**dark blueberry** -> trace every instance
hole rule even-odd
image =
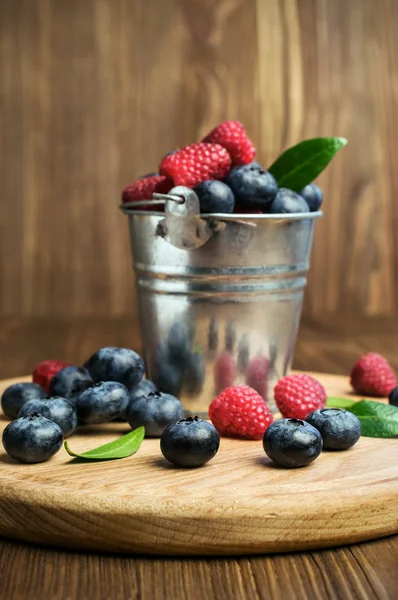
[[[176,396],[180,395],[182,385],[185,359],[183,360],[176,360],[171,358],[168,349],[166,345],[160,345],[156,351],[152,363],[152,369],[151,378],[153,382],[160,391]]]
[[[249,361],[250,351],[249,346],[249,342],[247,334],[244,334],[239,342],[238,349],[238,365],[240,373],[245,373]]]
[[[167,339],[167,349],[171,360],[181,361],[179,360],[185,361],[190,352],[190,337],[187,332],[185,328],[182,324],[178,322],[174,322],[169,331]]]
[[[312,183],[304,187],[298,194],[303,197],[307,203],[311,212],[318,211],[322,203],[323,199],[323,191],[319,187]]]
[[[95,424],[106,423],[120,417],[123,413],[129,401],[129,393],[127,389],[123,384],[112,381],[107,382],[100,382],[87,389],[78,396],[76,400],[76,405],[79,421],[84,424]]]
[[[75,405],[67,399],[59,397],[51,397],[53,398],[31,400],[24,405],[21,410],[19,415],[20,417],[27,416],[32,413],[40,413],[44,417],[54,422],[62,429],[64,437],[68,437],[76,430],[78,423],[77,411]]]
[[[152,172],[141,176],[140,179],[143,179],[154,176],[158,176],[160,174],[157,172]]]
[[[134,429],[140,426],[144,426],[146,436],[151,437],[160,437],[165,427],[183,418],[184,414],[183,408],[179,400],[172,395],[159,392],[154,392],[142,397],[129,404],[127,411],[127,420],[132,429]]]
[[[236,341],[236,329],[235,322],[233,321],[229,321],[226,328],[225,333],[225,350],[229,352],[232,352],[234,348]]]
[[[265,170],[262,164],[257,161],[253,161],[250,163],[251,167],[255,167],[259,169]]]
[[[153,382],[147,379],[142,379],[138,384],[131,388],[129,392],[130,394],[130,398],[133,399],[147,394],[151,392],[156,392],[157,388]]]
[[[208,337],[208,348],[212,351],[217,350],[218,346],[219,337],[218,326],[217,321],[215,317],[213,317],[210,322],[209,326]]]
[[[305,200],[300,195],[293,191],[285,188],[280,188],[273,202],[268,208],[267,212],[272,214],[301,213],[309,212],[309,207]]]
[[[85,368],[74,366],[70,366],[64,368],[54,375],[50,382],[49,389],[51,397],[62,397],[74,402],[77,396],[94,383],[89,373]]]
[[[156,387],[153,382],[147,379],[142,379],[140,383],[133,387],[129,392],[129,398],[127,403],[123,409],[121,415],[121,420],[127,420],[126,413],[128,405],[136,399],[143,396],[147,395],[149,393],[158,391]]]
[[[334,450],[345,450],[353,446],[359,440],[361,433],[361,425],[359,419],[352,413],[341,409],[327,408],[314,411],[306,417],[306,421],[319,431],[323,440],[323,449]]]
[[[206,366],[204,356],[199,352],[195,352],[190,355],[187,360],[185,365],[183,386],[185,391],[192,396],[196,396],[202,391],[205,379],[205,372]]]
[[[202,214],[221,213],[228,214],[233,213],[235,204],[235,197],[230,187],[221,181],[209,180],[197,184],[193,189],[199,198],[200,206],[200,211]]]
[[[46,461],[59,451],[63,443],[64,436],[60,427],[54,422],[37,413],[32,413],[28,416],[19,418],[9,424],[4,430],[2,438],[2,442],[5,450],[13,459],[26,463],[37,463]]]
[[[394,406],[397,406],[398,408],[398,387],[395,387],[391,392],[389,396],[389,403]]]
[[[306,466],[312,462],[318,457],[322,450],[322,437],[318,430],[308,423],[299,419],[279,419],[270,425],[265,432],[263,439],[263,445],[265,452],[269,457],[273,461],[279,466],[286,468],[294,468]]]
[[[162,160],[168,156],[175,154],[178,150],[176,149],[174,150],[169,152],[164,155],[161,160]]]
[[[225,181],[231,188],[235,195],[236,202],[240,203],[240,206],[253,209],[266,210],[268,206],[275,198],[278,188],[277,183],[274,177],[257,163],[251,163],[246,165],[234,167],[229,173]]]
[[[5,390],[1,398],[1,403],[2,409],[5,415],[10,418],[13,419],[17,418],[22,407],[25,403],[33,399],[46,398],[46,392],[42,387],[34,383],[25,382],[21,383],[17,383],[10,386]]]
[[[189,468],[202,466],[213,458],[216,454],[219,448],[220,442],[219,434],[215,428],[210,422],[194,417],[188,417],[170,425],[165,428],[161,436],[160,444],[161,452],[168,461],[179,467]]]
[[[105,381],[114,381],[122,384],[129,388],[139,383],[143,376],[145,369],[144,362],[140,356],[132,350],[124,348],[106,347],[99,350],[90,357],[85,365],[95,383]]]

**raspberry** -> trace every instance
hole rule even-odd
[[[232,159],[232,166],[247,164],[253,161],[256,151],[253,144],[248,137],[244,127],[239,121],[227,121],[222,123],[212,130],[203,140],[203,142],[208,143],[218,144],[224,147],[228,152]]]
[[[397,385],[397,379],[388,361],[382,355],[375,353],[367,353],[360,358],[354,365],[350,373],[351,379],[350,383],[355,391],[361,394],[380,397],[387,397]]]
[[[231,164],[231,158],[226,149],[218,144],[197,143],[184,147],[173,154],[167,155],[162,159],[159,170],[162,175],[173,178],[175,185],[181,185],[193,188],[194,186],[203,181],[210,180],[220,180],[224,178],[230,170]]]
[[[217,359],[214,368],[214,378],[216,393],[220,392],[226,388],[233,385],[235,378],[237,374],[237,365],[233,355],[226,351],[220,354]]]
[[[319,381],[306,374],[295,374],[281,378],[277,383],[274,390],[275,401],[283,417],[290,418],[305,419],[308,414],[315,410],[325,408],[327,396],[324,388]]]
[[[39,385],[49,394],[49,388],[50,382],[54,376],[56,374],[61,370],[70,365],[70,363],[54,360],[46,360],[39,363],[34,370],[32,378],[33,382]]]
[[[125,187],[122,192],[122,203],[151,199],[153,194],[154,193],[168,193],[173,186],[173,181],[161,175],[149,175],[134,182]],[[158,205],[149,205],[140,207],[140,210],[163,211],[163,204]]]
[[[253,389],[245,385],[234,387],[230,387],[226,389],[213,400],[209,408],[209,417],[215,427],[220,434],[227,436],[234,436],[249,439],[258,440],[262,438],[267,428],[273,421],[273,417],[262,397]]]
[[[269,362],[268,358],[264,356],[258,355],[250,361],[247,367],[246,374],[246,384],[256,390],[263,398],[266,402],[268,394],[268,384]]]

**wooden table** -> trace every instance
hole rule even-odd
[[[131,600],[190,599],[197,600],[310,599],[392,599],[398,596],[398,535],[387,539],[332,550],[236,559],[179,559],[114,556],[44,549],[6,540],[0,540],[0,598],[10,600],[64,600]],[[50,357],[80,362],[99,347],[107,345],[124,345],[139,348],[136,321],[132,318],[62,320],[49,318],[29,320],[11,317],[0,319],[0,378],[29,373],[37,362]],[[388,319],[364,319],[348,316],[326,319],[321,323],[303,321],[296,353],[295,368],[345,374],[357,356],[367,350],[384,352],[398,370],[398,354],[396,350],[398,323]]]

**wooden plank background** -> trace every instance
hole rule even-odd
[[[198,139],[219,121],[235,117],[244,122],[257,145],[259,158],[266,166],[287,146],[307,137],[330,134],[348,137],[349,144],[319,181],[325,190],[325,215],[317,230],[304,312],[309,316],[351,310],[366,314],[392,314],[398,309],[398,169],[394,166],[398,135],[398,4],[397,0],[126,0],[0,0],[0,313],[27,315],[120,315],[130,311],[134,302],[126,221],[117,209],[120,189],[134,178],[157,167],[159,157],[171,149]]]

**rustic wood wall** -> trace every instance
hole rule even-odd
[[[0,314],[122,314],[131,310],[133,296],[126,222],[117,209],[120,188],[140,174],[156,169],[159,157],[171,149],[197,139],[221,119],[238,118],[244,122],[257,145],[259,158],[267,165],[285,147],[309,136],[342,135],[350,142],[319,181],[325,190],[325,217],[318,225],[305,307],[306,314],[318,316],[327,311],[353,310],[363,313],[393,313],[398,307],[398,169],[395,165],[398,131],[398,0],[125,0],[0,0]]]

